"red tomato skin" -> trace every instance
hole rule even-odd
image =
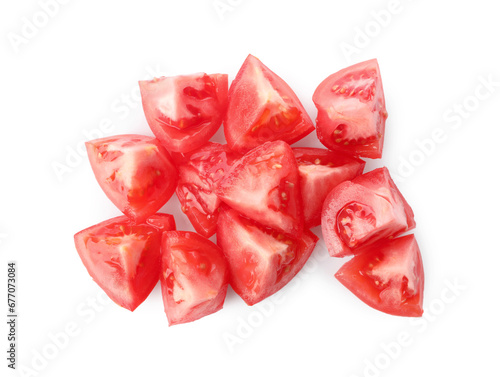
[[[385,129],[385,122],[387,118],[383,88],[379,67],[376,58],[343,69],[327,77],[317,88],[313,96],[313,100],[318,110],[316,122],[317,136],[321,143],[331,150],[336,150],[361,157],[372,158],[381,158],[382,154]]]
[[[87,152],[91,166],[98,183],[106,195],[117,208],[134,221],[139,224],[158,211],[173,195],[178,180],[178,172],[170,156],[157,139],[141,135],[118,135],[105,138],[93,140],[86,143]],[[134,187],[130,187],[126,181],[131,181]]]
[[[411,317],[421,317],[423,312],[424,270],[420,250],[413,234],[393,239],[387,239],[366,248],[362,253],[355,256],[341,267],[335,276],[341,283],[366,304],[375,309],[391,315]],[[399,268],[400,277],[392,272],[395,268]],[[404,293],[401,287],[405,287]]]
[[[133,311],[145,300],[158,282],[160,274],[160,260],[161,232],[155,227],[143,224],[135,226],[127,216],[119,216],[97,224],[75,234],[74,239],[77,251],[89,274],[111,299],[120,306]],[[128,249],[121,253],[118,248],[121,244]],[[127,245],[127,236],[131,239]]]
[[[218,311],[223,307],[228,285],[228,276],[227,263],[220,248],[209,240],[194,232],[178,231],[168,231],[163,234],[162,246],[161,281],[162,296],[169,326],[191,322]]]
[[[347,181],[337,186],[328,194],[323,206],[321,223],[324,239],[331,256],[336,257],[344,257],[362,252],[364,247],[384,238],[397,236],[411,229],[415,224],[411,209],[395,186],[386,168],[380,168],[357,177],[351,182]],[[358,204],[374,211],[372,220],[368,216],[366,221],[372,222],[371,229],[367,234],[368,238],[361,240],[358,244],[351,246],[347,244],[340,233],[338,217],[342,210],[352,204]],[[376,225],[373,221],[376,220]]]
[[[228,74],[212,74],[198,73],[196,74],[157,78],[147,81],[139,81],[143,107],[147,121],[153,133],[170,152],[186,153],[195,150],[203,145],[214,135],[221,125],[227,106],[228,84]],[[196,90],[204,92],[207,87],[211,90],[210,95],[204,95],[205,98],[197,98],[186,94],[187,89],[192,92]],[[173,114],[181,113],[182,119],[172,119]],[[189,125],[185,127],[179,126],[181,120]],[[197,114],[193,113],[193,109],[197,109]]]
[[[227,142],[231,149],[243,154],[267,141],[283,140],[290,145],[303,138],[314,130],[314,126],[307,112],[294,92],[286,82],[273,72],[254,56],[249,54],[229,88],[228,101],[228,108],[224,123],[224,132]],[[264,89],[268,93],[261,93]],[[286,124],[289,120],[292,124]]]
[[[284,232],[299,238],[304,228],[299,182],[298,167],[293,151],[289,145],[282,141],[265,142],[261,147],[255,148],[233,163],[227,174],[217,184],[214,191],[223,202],[250,218],[264,225]]]
[[[306,229],[321,225],[321,213],[323,204],[329,192],[336,186],[344,181],[353,179],[362,174],[366,162],[358,158],[341,153],[319,148],[292,148],[298,164],[305,224]]]
[[[318,240],[317,236],[309,230],[304,230],[301,239],[295,239],[266,227],[244,217],[236,211],[224,205],[219,216],[217,234],[217,241],[225,255],[229,266],[230,283],[235,292],[250,306],[255,304],[274,294],[285,286],[302,268],[312,253]],[[284,253],[285,257],[291,249],[294,256],[291,261],[280,263],[283,259],[279,252],[280,248]],[[248,285],[249,281],[253,283],[252,287]],[[265,259],[262,253],[267,253]]]

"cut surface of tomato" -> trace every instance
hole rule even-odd
[[[193,232],[175,231],[164,232],[162,244],[161,286],[165,310],[170,326],[194,321],[222,309],[228,286],[228,278],[227,263],[220,248],[207,239]]]
[[[225,145],[209,142],[204,146],[192,153],[188,154],[173,154],[174,160],[178,162],[179,178],[176,193],[179,199],[182,211],[186,214],[191,223],[197,232],[207,238],[213,235],[216,230],[217,220],[221,201],[213,191],[216,184],[225,174],[236,159],[241,156],[236,154]]]
[[[341,267],[335,276],[338,280],[360,299],[371,307],[386,313],[399,316],[420,317],[423,313],[423,302],[424,274],[421,254],[414,235],[408,235],[403,237],[382,241],[368,248],[362,253],[355,256]]]
[[[221,125],[227,106],[228,78],[227,74],[212,74],[198,73],[190,75],[156,78],[152,80],[139,82],[144,112],[148,123],[154,134],[169,151],[176,152],[189,152],[205,144],[215,133]]]
[[[293,238],[281,232],[268,228],[240,215],[237,211],[226,206],[222,206],[219,217],[217,233],[217,241],[227,259],[230,273],[230,283],[235,292],[249,305],[253,305],[272,295],[286,285],[301,269],[307,261],[313,251],[318,239],[311,231],[305,230],[301,238]]]
[[[320,141],[329,149],[342,151],[363,157],[378,158],[382,157],[382,152],[387,112],[385,106],[385,101],[379,67],[376,58],[343,69],[327,77],[317,88],[313,96],[313,101],[318,109],[317,122],[317,134]]]
[[[299,237],[303,229],[303,218],[299,182],[298,167],[291,147],[283,141],[265,142],[261,147],[255,148],[233,163],[227,174],[219,181],[215,188],[215,192],[223,202],[250,218],[264,225],[284,232]]]
[[[321,224],[321,212],[324,201],[331,190],[340,183],[344,181],[353,179],[362,173],[365,165],[363,160],[340,153],[318,148],[292,148],[298,164],[305,225],[307,229]]]
[[[139,135],[119,135],[90,141],[86,143],[89,160],[98,183],[111,202],[126,215],[139,224],[160,209],[170,198],[173,194],[177,183],[177,171],[170,156],[156,138]]]
[[[414,227],[413,213],[409,207],[404,207],[406,202],[398,190],[392,187],[393,183],[386,168],[381,168],[364,174],[355,178],[352,182],[346,181],[335,187],[328,195],[323,205],[321,222],[324,239],[331,256],[341,257],[359,253],[363,247],[379,240],[392,236],[396,236]],[[365,182],[369,182],[366,187]]]
[[[158,281],[160,274],[160,259],[161,233],[159,229],[148,225],[135,225],[125,216],[121,216],[100,223],[79,232],[74,236],[76,248],[81,259],[91,277],[115,303],[133,312],[148,296]]]
[[[228,110],[224,123],[224,133],[229,146],[240,153],[244,153],[268,141],[282,140],[291,144],[301,139],[314,130],[314,125],[300,101],[288,84],[268,68],[256,57],[249,55],[240,69],[229,90]]]

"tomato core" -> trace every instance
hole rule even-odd
[[[373,209],[370,207],[360,203],[354,202],[348,204],[342,208],[337,217],[337,224],[338,232],[344,243],[351,248],[356,247],[358,243],[376,228],[376,220]]]

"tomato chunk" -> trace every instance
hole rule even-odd
[[[298,167],[291,147],[283,141],[265,142],[261,147],[255,148],[233,163],[227,174],[218,183],[214,191],[223,202],[250,218],[264,225],[299,237],[303,229],[303,219],[299,183]]]
[[[218,196],[214,193],[214,188],[216,184],[225,174],[233,163],[239,156],[225,145],[214,143],[207,143],[205,146],[189,154],[173,154],[174,160],[178,161],[179,177],[176,193],[179,199],[182,211],[186,214],[196,231],[200,234],[207,238],[213,235],[216,230],[217,220],[221,201]]]
[[[161,208],[170,198],[173,194],[177,183],[177,171],[169,154],[161,145],[157,139],[140,135],[119,135],[86,142],[87,151],[92,168],[99,185],[110,200],[126,215],[138,223],[142,222]]]
[[[329,149],[342,151],[363,157],[374,158],[380,158],[382,154],[385,126],[387,114],[381,77],[377,59],[372,59],[341,70],[327,77],[317,88],[313,96],[313,100],[318,110],[317,121],[317,134],[320,141]]]
[[[240,153],[244,153],[268,141],[282,140],[290,144],[299,140],[314,130],[314,125],[300,101],[288,84],[268,68],[256,57],[249,55],[240,69],[229,90],[229,99],[227,113],[224,124],[224,133],[229,146]]]
[[[135,225],[125,216],[120,216],[100,223],[81,231],[74,236],[76,248],[80,257],[88,272],[94,280],[115,303],[133,312],[148,296],[158,281],[160,274],[160,261],[161,231],[155,227],[147,225]]]
[[[386,313],[399,316],[420,317],[423,313],[423,307],[424,272],[420,250],[413,234],[398,238],[382,241],[368,248],[361,254],[357,255],[341,267],[335,276],[338,280],[360,299],[368,305],[376,309]]]
[[[358,253],[367,245],[387,237],[396,236],[415,227],[413,213],[392,180],[386,168],[380,168],[357,177],[352,182],[348,181],[336,186],[328,195],[324,203],[322,211],[322,230],[326,245],[331,256],[341,257]]]
[[[307,261],[315,247],[318,238],[309,230],[305,230],[301,238],[293,238],[283,233],[261,225],[240,215],[236,210],[223,206],[219,217],[217,233],[217,242],[222,249],[229,264],[230,278],[230,283],[235,292],[249,305],[253,305],[275,293],[287,284],[301,269]]]
[[[207,239],[193,232],[170,231],[165,233],[163,237],[161,287],[165,310],[170,326],[194,321],[222,309],[228,286],[228,280],[227,263],[220,248]]]
[[[222,122],[227,107],[228,79],[227,74],[212,74],[198,73],[190,75],[156,78],[152,80],[139,82],[144,112],[148,123],[152,131],[161,142],[167,150],[174,152],[188,152],[196,149],[204,144],[216,133]]]
[[[318,148],[293,148],[298,165],[300,180],[300,184],[304,214],[305,226],[307,228],[315,227],[321,224],[321,212],[324,201],[331,190],[340,183],[344,181],[353,179],[362,173],[365,165],[363,160],[340,153]]]

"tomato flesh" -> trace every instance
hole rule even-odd
[[[380,168],[357,177],[352,182],[346,181],[335,187],[328,195],[324,203],[322,211],[322,231],[326,244],[331,256],[341,257],[358,253],[367,245],[385,238],[398,235],[414,227],[415,225],[411,208],[405,206],[406,202],[392,180],[386,168]]]
[[[272,295],[282,288],[299,272],[310,256],[318,239],[311,231],[305,230],[301,238],[294,238],[283,233],[261,225],[240,215],[236,210],[223,206],[219,217],[217,233],[217,242],[222,249],[228,262],[230,275],[230,283],[235,292],[249,305],[253,305]]]
[[[298,168],[292,149],[288,144],[282,141],[266,142],[266,143],[252,150],[234,162],[228,172],[218,183],[215,188],[215,192],[223,202],[250,218],[264,225],[299,237],[303,229],[303,222],[302,207],[300,195]]]
[[[76,248],[80,257],[88,272],[94,280],[115,303],[133,312],[148,296],[158,281],[160,273],[160,259],[161,233],[159,229],[148,225],[133,225],[126,216],[121,216],[100,223],[81,231],[74,236]]]
[[[300,179],[300,183],[305,223],[305,227],[309,228],[320,225],[321,221],[321,212],[324,201],[331,190],[340,183],[344,181],[353,179],[362,173],[365,165],[364,161],[360,159],[339,153],[317,148],[292,148],[297,161]]]
[[[227,107],[228,79],[227,74],[211,74],[200,73],[182,76],[156,78],[151,81],[139,81],[144,112],[149,126],[155,135],[169,151],[185,153],[196,149],[208,141],[215,133],[220,126]]]
[[[249,55],[240,69],[229,90],[228,109],[224,124],[224,133],[229,146],[240,153],[244,153],[268,141],[283,140],[290,144],[299,140],[314,130],[314,125],[300,101],[291,88],[278,76],[253,56]]]
[[[165,310],[170,326],[194,321],[222,309],[228,286],[228,280],[227,263],[220,248],[207,239],[193,232],[170,231],[165,233],[163,237],[161,286]]]
[[[336,274],[335,277],[354,294],[369,306],[386,313],[399,316],[420,317],[423,313],[423,307],[424,272],[420,250],[413,234],[402,237],[383,241],[372,246],[343,265]]]
[[[382,154],[383,143],[387,113],[385,106],[385,101],[379,67],[376,59],[372,59],[341,70],[327,77],[318,87],[313,96],[313,100],[318,110],[317,123],[317,134],[320,141],[329,149],[342,151],[363,157],[374,158],[380,158]]]
[[[86,142],[87,151],[92,168],[99,185],[110,200],[126,215],[139,224],[160,209],[173,195],[177,181],[177,171],[169,154],[161,145],[157,139],[140,135],[120,135]]]

